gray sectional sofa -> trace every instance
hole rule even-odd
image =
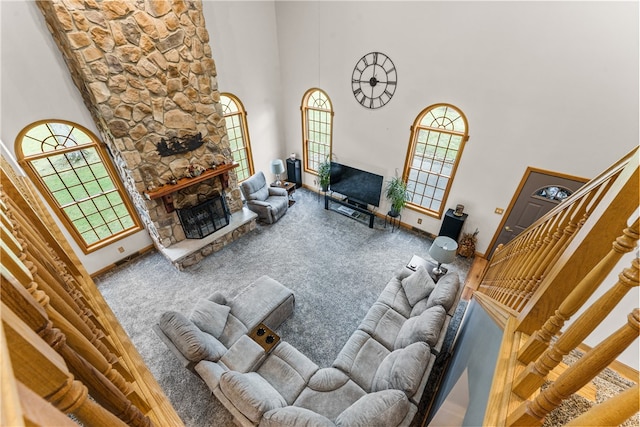
[[[460,294],[460,281],[457,273],[447,273],[435,284],[423,266],[414,272],[406,269],[391,279],[336,358],[331,367],[320,367],[286,341],[280,341],[271,351],[266,351],[247,334],[225,334],[227,324],[219,337],[200,329],[207,316],[198,317],[197,310],[189,316],[198,320],[193,326],[207,336],[204,348],[214,348],[210,337],[223,345],[216,351],[202,350],[190,355],[189,365],[203,379],[214,394],[233,415],[237,424],[245,426],[408,426],[415,414],[437,354],[441,347]],[[184,327],[184,320],[188,318],[164,313],[157,330],[173,350],[184,356],[185,338],[175,330]],[[231,308],[229,314],[249,329],[245,314]],[[283,305],[273,299],[269,308]],[[264,301],[253,301],[255,305],[265,307]],[[250,306],[251,302],[242,300],[241,306]],[[196,341],[204,338],[196,332]]]

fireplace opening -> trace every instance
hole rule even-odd
[[[176,210],[186,237],[188,239],[201,239],[229,224],[229,212],[226,205],[225,198],[221,196],[207,200],[193,207],[180,209]]]

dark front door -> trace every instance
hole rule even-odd
[[[507,243],[555,206],[582,186],[588,180],[580,178],[569,176],[552,172],[528,168],[524,175],[519,187],[514,196],[499,230],[487,254],[488,260],[498,245]]]

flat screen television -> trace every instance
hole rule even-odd
[[[347,197],[350,202],[357,204],[379,206],[383,182],[383,176],[375,174],[345,165],[335,162],[331,162],[330,186],[330,190],[341,194]]]

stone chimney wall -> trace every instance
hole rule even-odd
[[[47,25],[67,64],[74,82],[79,89],[111,154],[133,202],[155,243],[165,247],[185,239],[175,211],[168,214],[161,199],[146,200],[144,192],[185,176],[190,165],[198,165],[205,169],[232,160],[217,84],[215,64],[212,56],[200,0],[46,0],[37,3],[45,18]],[[176,193],[174,200],[177,208],[222,192],[222,183],[217,177]],[[199,134],[204,144],[194,150],[178,154],[160,155],[156,145],[162,141],[181,140]],[[242,202],[235,172],[229,172],[229,186],[225,191],[227,205],[232,213],[242,209]]]

